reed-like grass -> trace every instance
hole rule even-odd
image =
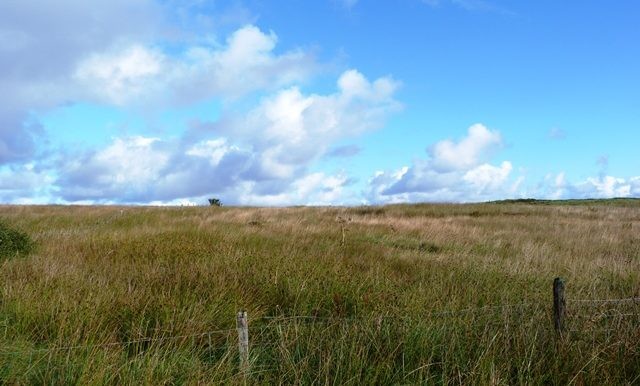
[[[152,384],[175,383],[332,384],[632,384],[640,383],[640,303],[591,303],[576,300],[640,297],[640,205],[631,200],[612,204],[564,205],[521,203],[500,203],[469,205],[408,205],[350,208],[192,208],[24,206],[0,206],[0,217],[5,224],[29,234],[37,246],[30,255],[0,260],[0,381],[9,384]],[[568,306],[567,335],[558,340],[551,321],[552,281],[557,275],[565,278]],[[234,317],[241,308],[249,313],[251,363],[249,374],[240,375]],[[347,226],[343,245],[341,226]]]

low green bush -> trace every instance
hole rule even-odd
[[[34,244],[29,235],[23,232],[13,229],[6,224],[0,221],[0,260],[22,255],[28,255],[33,250]]]

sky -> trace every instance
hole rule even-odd
[[[640,3],[634,0],[605,1],[501,0],[276,0],[1,0],[0,5],[0,204],[114,204],[205,205],[211,196],[228,205],[368,205],[411,202],[473,202],[517,198],[573,199],[578,198],[640,197]]]

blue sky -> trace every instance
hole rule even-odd
[[[236,205],[348,205],[405,202],[470,202],[509,198],[640,197],[640,30],[637,26],[640,4],[630,0],[615,1],[398,0],[393,2],[362,0],[273,1],[173,0],[61,0],[55,3],[10,0],[0,3],[0,184],[1,203],[205,204],[208,197],[219,197],[224,203]]]

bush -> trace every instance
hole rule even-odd
[[[218,206],[218,207],[222,206],[220,199],[214,198],[209,198],[208,201],[210,206]]]
[[[20,255],[27,255],[33,250],[34,244],[27,234],[11,228],[2,222],[0,222],[0,259],[8,258]]]

